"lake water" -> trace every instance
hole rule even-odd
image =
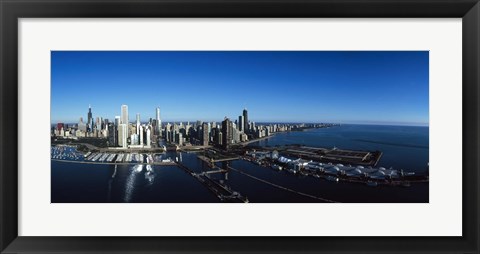
[[[213,203],[221,201],[196,179],[182,169],[176,166],[153,166],[153,172],[149,173],[144,169],[140,172],[134,169],[134,165],[119,165],[81,164],[66,162],[52,161],[51,175],[52,189],[51,198],[53,203],[91,203],[120,202],[143,203]],[[231,170],[227,173],[219,173],[212,176],[248,198],[249,202],[270,203],[306,203],[323,201],[263,183],[260,179],[291,190],[320,198],[339,202],[370,203],[386,202],[390,203],[405,202],[410,203],[429,202],[429,183],[412,184],[410,187],[384,186],[371,187],[363,184],[340,182],[338,183],[312,177],[294,175],[285,171],[279,171],[259,166],[243,160],[238,160],[230,163],[229,165],[253,177]],[[342,125],[329,128],[307,130],[302,132],[279,133],[272,137],[249,145],[272,146],[290,144],[300,144],[319,147],[361,150],[381,150],[383,155],[378,165],[387,168],[402,169],[420,174],[426,174],[429,155],[429,127],[384,126],[362,125]],[[178,158],[185,165],[196,172],[200,172],[210,169],[192,153],[166,153],[165,157]],[[217,164],[222,168],[227,165]]]

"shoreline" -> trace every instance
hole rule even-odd
[[[263,137],[252,140],[247,141],[236,144],[237,145],[245,146],[252,143],[259,141],[265,140],[273,137],[277,135],[278,134],[296,132],[303,132],[309,130],[318,129],[329,128],[331,127],[318,127],[316,128],[310,128],[299,130],[292,130],[288,131],[276,132],[268,136]]]
[[[280,132],[276,132],[278,133],[275,133],[271,135],[264,137],[256,139],[243,142],[242,142],[237,145],[245,146],[252,143],[259,141],[268,139],[273,137]]]

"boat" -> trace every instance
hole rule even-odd
[[[335,182],[339,182],[339,178],[332,176],[328,176],[324,179]]]
[[[153,172],[153,169],[151,165],[146,165],[146,168],[147,172]]]
[[[367,181],[366,185],[367,183],[367,186],[374,187],[378,186],[378,183],[374,181]]]
[[[136,165],[132,168],[137,172],[142,172],[143,168],[143,165]]]
[[[281,170],[283,169],[282,166],[276,165],[278,164],[273,164],[271,167],[274,169],[282,171]]]

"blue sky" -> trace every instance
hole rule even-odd
[[[325,122],[405,125],[428,125],[429,113],[429,51],[193,51],[51,51],[51,86],[51,123],[61,122],[72,123],[87,117],[88,105],[92,106],[93,117],[104,117],[112,120],[118,115],[122,104],[128,104],[130,120],[134,121],[136,113],[141,113],[142,122],[155,117],[155,107],[161,107],[162,121],[221,121],[226,116],[236,120],[245,108],[248,108],[250,120],[258,122]]]

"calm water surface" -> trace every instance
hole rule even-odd
[[[131,165],[115,165],[86,164],[52,161],[51,175],[52,189],[51,197],[53,203],[91,203],[102,202],[163,203],[187,203],[220,202],[217,197],[193,177],[177,166],[153,166],[153,172],[147,172],[144,168],[140,173]],[[290,144],[300,144],[319,147],[362,150],[379,150],[384,153],[378,165],[387,168],[402,169],[422,174],[426,173],[429,151],[429,132],[427,127],[382,126],[360,125],[344,125],[323,129],[312,129],[302,132],[279,133],[268,139],[255,142],[250,145],[272,146]],[[340,202],[429,202],[429,183],[413,184],[409,187],[400,187],[384,186],[370,187],[363,184],[356,184],[341,182],[337,183],[311,177],[294,175],[285,171],[278,171],[253,164],[245,161],[238,160],[230,163],[229,165],[255,177],[286,188],[310,195]],[[231,170],[227,173],[213,174],[213,178],[217,179],[248,198],[250,202],[273,203],[294,203],[321,202],[319,200],[280,189],[237,172]],[[197,172],[210,169],[198,159],[196,153],[166,153],[165,157],[178,158],[188,167]],[[218,166],[226,168],[225,163]]]

